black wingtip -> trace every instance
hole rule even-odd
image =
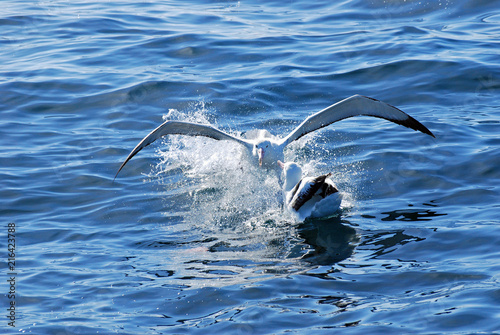
[[[392,121],[396,123],[412,129],[416,131],[419,131],[426,134],[432,136],[433,138],[437,138],[435,136],[430,130],[417,120],[400,109],[392,105],[388,104],[386,104],[393,108],[399,111],[407,116],[407,119],[403,121],[391,120]],[[372,101],[381,102],[380,100],[366,96],[361,96],[363,97],[372,100]]]
[[[122,168],[121,166],[120,168],[115,175],[113,179],[113,184],[116,179],[118,175]]]
[[[136,151],[135,152],[135,148],[129,155],[126,159],[121,165],[114,177],[113,181],[115,180],[120,172],[129,160],[136,155],[140,150]]]
[[[403,125],[410,128],[421,132],[431,136],[434,138],[436,138],[434,134],[426,127],[421,123],[412,117],[408,115],[408,119],[401,125]]]

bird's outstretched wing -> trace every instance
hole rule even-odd
[[[227,140],[234,141],[246,147],[251,150],[253,146],[252,142],[237,138],[210,126],[206,125],[180,121],[172,121],[168,120],[159,126],[142,139],[140,143],[133,149],[124,162],[123,162],[115,176],[116,177],[129,160],[137,154],[141,150],[163,136],[175,134],[176,135],[205,136],[217,140]]]
[[[335,122],[348,118],[356,116],[371,116],[381,118],[429,135],[435,137],[432,132],[418,121],[412,117],[395,107],[378,100],[364,96],[359,95],[355,95],[334,104],[306,118],[301,124],[286,137],[280,143],[283,147],[305,135],[311,132],[329,125]]]

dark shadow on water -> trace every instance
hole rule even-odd
[[[401,210],[396,210],[387,212],[383,212],[380,214],[388,215],[380,220],[384,221],[429,221],[433,219],[431,218],[447,215],[446,213],[437,213],[436,211],[430,210],[408,209]]]
[[[366,232],[363,236],[363,240],[360,244],[358,248],[368,250],[374,250],[370,255],[369,259],[375,259],[379,257],[389,253],[395,250],[399,246],[401,246],[411,242],[419,242],[425,240],[425,238],[420,237],[407,234],[403,229],[398,230],[385,231],[373,232]]]
[[[297,230],[300,238],[311,247],[301,258],[305,261],[319,265],[330,265],[341,261],[351,256],[359,239],[354,228],[344,224],[349,222],[338,217],[333,217],[326,219],[308,220],[299,226]]]
[[[397,250],[399,246],[409,243],[422,241],[426,238],[409,234],[405,226],[397,229],[368,231],[356,231],[353,227],[359,226],[339,216],[326,219],[307,220],[297,228],[298,235],[303,241],[301,259],[316,265],[332,265],[348,258],[353,254],[355,248],[362,250],[373,250],[369,255],[369,259],[374,259]],[[385,217],[379,218],[368,215],[360,215],[366,219],[384,221],[396,221],[414,222],[429,221],[436,217],[447,215],[432,209],[409,208],[380,213]]]
[[[413,242],[419,242],[425,240],[425,237],[416,236],[409,234],[409,230],[403,225],[396,223],[401,221],[408,222],[415,222],[430,221],[437,217],[448,215],[445,213],[440,213],[436,210],[412,208],[407,208],[392,211],[382,212],[381,214],[386,216],[379,220],[389,222],[393,221],[401,228],[379,231],[366,231],[362,233],[363,237],[362,241],[359,245],[359,249],[373,250],[368,259],[374,259],[395,251],[400,246]],[[363,216],[366,219],[376,219],[375,217]],[[424,203],[423,205],[428,206],[437,207],[437,206]]]

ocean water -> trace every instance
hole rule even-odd
[[[210,1],[102,2],[104,1],[2,1],[0,49],[0,166],[2,285],[0,331],[4,333],[61,334],[320,334],[340,331],[345,334],[457,334],[500,333],[500,2],[463,0],[421,1]],[[286,149],[285,158],[302,164],[309,174],[331,172],[344,199],[340,213],[332,218],[297,222],[281,208],[279,176],[249,165],[237,144],[184,136],[171,136],[150,146],[131,160],[113,182],[118,167],[141,138],[166,119],[193,121],[212,125],[237,136],[249,136],[259,128],[283,137],[309,115],[353,94],[363,94],[397,106],[427,126],[436,138],[376,118],[360,117],[345,120],[301,138]]]

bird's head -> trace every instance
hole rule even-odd
[[[259,162],[259,166],[264,167],[273,167],[277,160],[283,159],[283,154],[282,150],[277,143],[271,140],[267,139],[256,141],[253,148],[253,155],[257,157]]]
[[[302,177],[302,168],[297,164],[293,162],[288,162],[284,163],[278,159],[277,163],[278,165],[282,170],[283,175],[284,179],[284,190],[287,191],[291,190],[301,179]]]

